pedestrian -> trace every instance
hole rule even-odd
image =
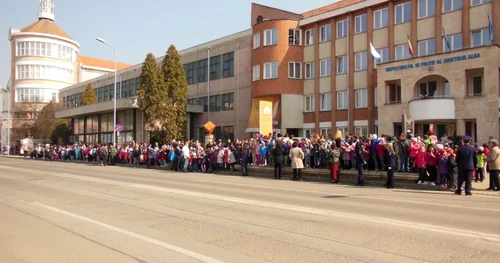
[[[292,165],[293,173],[293,180],[296,181],[302,181],[302,175],[301,171],[304,167],[303,162],[304,157],[305,159],[304,153],[300,147],[298,147],[298,143],[294,142],[289,154]]]
[[[364,157],[363,150],[363,143],[361,139],[358,140],[355,136],[356,143],[355,147],[354,147],[356,155],[356,168],[358,172],[358,180],[356,186],[364,186],[364,172],[363,169],[365,164],[366,166],[366,161]],[[376,158],[373,159],[376,161]]]
[[[387,169],[387,180],[385,185],[387,189],[393,189],[394,187],[394,171],[396,168],[396,160],[395,153],[393,149],[393,145],[390,141],[385,144],[385,149],[384,160],[385,166]]]
[[[247,143],[245,143],[241,152],[241,172],[242,176],[248,176],[248,167],[247,169],[249,156],[250,155],[249,144]]]
[[[463,140],[463,145],[459,149],[457,153],[456,159],[458,171],[458,182],[457,189],[454,193],[461,196],[462,186],[465,181],[465,191],[466,195],[472,195],[471,191],[472,181],[472,175],[473,171],[477,169],[477,153],[476,148],[470,145],[471,141],[471,136],[465,136],[461,139]]]
[[[109,152],[107,147],[106,145],[102,145],[100,151],[100,161],[102,166],[106,166],[107,165],[107,161],[109,156]]]
[[[271,153],[274,165],[274,179],[281,179],[283,162],[284,160],[284,153],[281,141],[275,141],[274,144],[273,148]]]
[[[498,144],[498,140],[494,139],[490,139],[489,146],[490,150],[488,154],[487,161],[488,162],[487,167],[488,170],[490,175],[490,187],[486,190],[489,190],[500,191],[499,175],[500,171],[500,150]]]
[[[478,168],[476,171],[476,176],[475,181],[477,184],[478,180],[482,183],[484,180],[484,168],[485,166],[486,156],[484,152],[484,147],[479,147],[477,153],[477,164]]]
[[[339,182],[339,177],[340,157],[341,153],[335,143],[331,144],[331,149],[328,149],[326,159],[327,157],[327,164],[329,165],[330,171],[331,183],[336,184],[340,183]]]

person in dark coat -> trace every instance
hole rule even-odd
[[[470,145],[471,141],[471,137],[467,136],[462,137],[463,145],[459,147],[459,149],[456,155],[456,160],[458,172],[458,182],[457,189],[454,194],[461,195],[462,187],[465,180],[465,189],[466,195],[472,195],[471,191],[473,170],[477,169],[477,153],[476,148]]]
[[[248,176],[248,172],[247,168],[248,162],[248,158],[250,154],[249,149],[249,144],[245,143],[241,151],[241,172],[242,176]]]
[[[358,172],[358,181],[356,185],[357,186],[364,186],[364,172],[363,169],[365,164],[366,166],[366,161],[364,157],[363,150],[363,141],[360,139],[356,139],[355,154],[356,152],[356,168]]]
[[[385,151],[384,160],[385,166],[387,169],[387,180],[385,185],[387,189],[393,189],[394,187],[394,171],[396,168],[396,159],[392,143],[389,142],[385,144]]]
[[[274,179],[281,179],[283,162],[284,160],[284,153],[281,141],[275,141],[273,151],[272,149],[272,153],[274,164]]]

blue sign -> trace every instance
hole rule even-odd
[[[455,62],[468,60],[472,59],[481,58],[480,53],[475,53],[473,54],[451,57],[443,59],[432,60],[420,63],[415,63],[404,65],[386,68],[386,72],[389,72],[401,70],[412,69],[416,68],[432,66],[442,64],[446,64]]]
[[[120,132],[122,131],[122,126],[119,124],[118,123],[115,127],[115,131]]]

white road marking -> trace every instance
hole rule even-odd
[[[224,262],[217,259],[202,255],[195,252],[184,249],[164,242],[141,235],[130,231],[113,226],[82,216],[37,202],[34,202],[33,204],[51,211],[65,215],[74,218],[99,226],[107,229],[113,231],[132,237],[154,245],[182,254],[207,263],[222,263]]]
[[[463,206],[451,204],[443,204],[437,203],[416,201],[410,200],[398,199],[392,198],[388,198],[372,196],[361,196],[353,194],[347,194],[331,192],[316,191],[310,190],[295,189],[279,187],[264,186],[256,185],[243,184],[237,183],[221,182],[206,180],[193,180],[193,181],[210,183],[226,185],[243,186],[250,188],[255,188],[286,191],[307,193],[316,194],[329,195],[336,194],[351,198],[356,198],[377,200],[407,203],[414,204],[418,204],[443,207],[456,208],[476,210],[483,211],[491,211],[500,212],[500,209],[485,208],[469,206]],[[397,189],[403,191],[405,189]]]
[[[400,227],[417,229],[458,236],[465,237],[482,239],[495,242],[500,242],[500,235],[496,235],[462,229],[443,227],[439,226],[391,219],[387,218],[379,217],[365,216],[357,214],[344,213],[327,210],[310,208],[276,203],[267,202],[216,195],[167,188],[138,184],[132,184],[131,187],[139,188],[177,194],[209,199],[263,207],[290,211],[297,212],[328,216],[332,216],[352,220],[360,220],[372,223],[385,224]]]

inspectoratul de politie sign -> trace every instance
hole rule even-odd
[[[472,59],[481,58],[480,53],[475,53],[473,54],[465,55],[461,56],[449,57],[449,58],[433,60],[425,62],[420,63],[416,63],[386,68],[386,72],[390,72],[394,71],[410,69],[416,68],[425,67],[441,64],[445,64],[455,62],[468,60]]]

